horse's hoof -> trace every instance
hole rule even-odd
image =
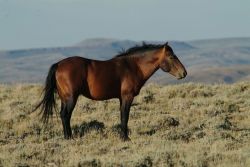
[[[124,142],[127,142],[132,140],[128,137],[123,137],[120,139]]]
[[[64,139],[69,140],[73,139],[73,137],[71,136],[65,136]]]

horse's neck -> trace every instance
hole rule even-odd
[[[154,73],[156,71],[159,69],[159,64],[158,51],[156,50],[152,50],[154,51],[150,51],[143,53],[145,55],[138,57],[137,64],[138,62],[138,67],[140,68],[143,78],[145,81],[149,79]]]

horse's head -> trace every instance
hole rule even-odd
[[[164,46],[163,50],[163,54],[161,56],[160,67],[163,71],[167,72],[176,77],[179,79],[180,79],[184,78],[187,74],[185,67],[183,65],[177,57],[170,46],[169,46],[167,42]]]

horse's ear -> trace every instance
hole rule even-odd
[[[167,41],[164,45],[164,50],[166,47],[167,45],[168,47],[168,43]]]

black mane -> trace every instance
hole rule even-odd
[[[167,45],[167,43],[165,44],[146,44],[144,41],[141,46],[139,45],[135,45],[135,46],[130,48],[126,50],[121,51],[119,54],[114,57],[119,57],[128,56],[135,53],[140,52],[144,52],[142,51],[149,50],[158,49],[164,47],[166,45]]]

